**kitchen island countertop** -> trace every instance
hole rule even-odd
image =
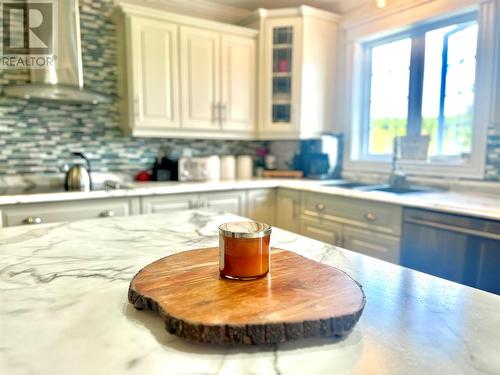
[[[129,281],[144,266],[161,257],[188,249],[214,246],[218,244],[217,228],[220,223],[235,220],[237,216],[199,211],[180,211],[170,214],[160,214],[7,228],[0,231],[0,288],[3,294],[0,309],[0,328],[3,339],[0,345],[0,373],[5,374],[330,374],[420,374],[499,373],[500,361],[497,351],[500,340],[500,297],[332,246],[278,229],[273,232],[272,244],[346,271],[362,284],[367,300],[365,311],[351,334],[343,340],[311,339],[269,346],[253,347],[210,346],[190,343],[167,333],[160,319],[151,312],[135,310],[126,300]]]

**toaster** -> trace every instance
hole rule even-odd
[[[184,157],[179,159],[178,164],[178,175],[179,181],[187,182],[188,181],[220,181],[220,160],[219,156],[212,155],[214,156],[198,157]]]

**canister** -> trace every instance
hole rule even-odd
[[[251,156],[247,155],[241,155],[237,157],[237,175],[238,179],[242,180],[251,179],[253,176],[253,160]]]

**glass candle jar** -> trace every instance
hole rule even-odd
[[[252,280],[264,276],[269,272],[270,260],[270,254],[269,250],[270,242],[271,227],[267,224],[255,222],[233,222],[224,224],[219,227],[219,265],[220,275],[225,278],[241,280]]]

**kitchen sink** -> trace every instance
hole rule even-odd
[[[392,187],[387,185],[379,186],[370,186],[361,190],[366,191],[373,191],[386,192],[396,194],[422,193],[427,192],[431,192],[435,191],[435,190],[423,187]]]
[[[416,193],[433,192],[437,190],[429,188],[423,187],[412,186],[406,187],[392,187],[387,184],[370,184],[354,181],[339,181],[339,182],[327,184],[322,186],[329,187],[333,187],[349,189],[361,191],[372,192],[378,191],[379,192],[384,192],[396,194],[405,194]]]
[[[331,187],[336,187],[340,188],[351,189],[363,187],[374,186],[365,183],[350,181],[343,181],[333,184],[327,184],[322,186]]]

